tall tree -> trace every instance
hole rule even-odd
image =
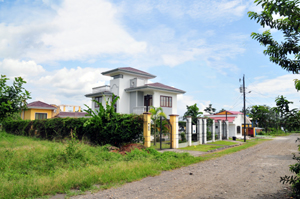
[[[212,107],[212,104],[208,104],[210,105],[204,109],[204,111],[210,113],[208,114],[212,114],[215,113],[216,109]]]
[[[197,117],[200,117],[203,113],[204,112],[200,112],[198,107],[197,106],[196,102],[194,105],[188,106],[187,104],[186,108],[187,106],[187,110],[184,114],[183,118],[186,119],[187,116],[192,116],[192,122],[195,126],[197,123]]]
[[[284,69],[290,72],[297,73],[298,75],[300,68],[300,61],[299,63],[300,56],[299,52],[300,52],[299,40],[300,32],[300,23],[299,16],[300,18],[299,0],[256,0],[253,2],[260,6],[264,9],[260,14],[253,12],[249,11],[248,16],[252,19],[257,21],[260,25],[264,27],[268,27],[279,30],[283,33],[284,41],[275,41],[269,29],[261,34],[252,32],[251,37],[256,40],[263,46],[268,47],[264,50],[264,54],[269,56],[271,62],[276,63]],[[281,17],[278,19],[273,17],[278,14]]]
[[[21,110],[26,108],[26,100],[31,99],[30,94],[27,90],[23,88],[23,84],[27,83],[20,77],[16,77],[12,85],[12,86],[7,85],[7,81],[10,79],[5,76],[6,75],[1,75],[0,82],[0,122],[4,120],[5,118],[10,116],[21,111]]]

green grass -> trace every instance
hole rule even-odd
[[[185,150],[196,151],[200,151],[205,152],[216,149],[224,147],[225,146],[209,145],[203,144],[205,145],[200,145],[190,146],[182,148],[179,149],[181,150]]]
[[[227,146],[238,144],[236,142],[226,141],[217,141],[210,144],[224,145]]]
[[[135,150],[124,156],[117,153],[108,152],[106,147],[94,147],[74,141],[69,141],[65,143],[52,142],[31,138],[11,135],[4,132],[0,132],[0,198],[20,198],[37,197],[59,193],[66,193],[71,194],[69,189],[78,189],[79,193],[92,188],[94,184],[100,184],[99,189],[103,189],[144,178],[144,177],[157,175],[165,170],[169,170],[188,165],[201,161],[199,157],[195,158],[187,153],[179,154],[181,153],[169,152],[161,153],[152,148],[143,151]]]
[[[239,147],[232,148],[200,157],[194,157],[187,153],[182,153],[168,152],[161,153],[152,148],[143,151],[135,150],[124,156],[116,153],[108,152],[106,147],[94,147],[71,140],[65,143],[45,141],[33,138],[11,135],[4,132],[0,132],[0,198],[6,199],[17,198],[33,198],[60,193],[67,193],[69,196],[79,194],[87,190],[96,190],[105,189],[141,179],[150,176],[155,176],[166,170],[170,170],[185,166],[238,151],[254,145],[261,142],[256,142],[252,141]],[[71,189],[79,190],[74,192]],[[96,187],[93,185],[100,185]]]
[[[264,139],[254,138],[256,139],[247,140],[247,142],[242,145],[234,147],[219,151],[212,153],[206,154],[202,156],[201,157],[205,158],[202,160],[209,160],[211,159],[220,157],[226,155],[234,153],[248,148],[261,143],[266,141],[270,141],[272,139]]]

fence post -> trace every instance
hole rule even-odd
[[[220,135],[219,140],[222,140],[222,126],[223,128],[222,124],[222,120],[219,120],[219,133]]]
[[[212,142],[215,142],[215,121],[213,118],[213,121],[212,126],[213,124],[212,129]]]
[[[190,116],[185,117],[187,118],[187,122],[186,126],[187,134],[188,146],[192,146],[192,141],[191,143],[192,139],[191,140],[192,136],[191,138],[191,132],[192,128],[191,130],[192,125],[191,127],[192,123],[192,117]]]
[[[203,119],[203,123],[204,135],[204,143],[202,144],[206,144],[207,142],[207,119]]]
[[[171,136],[171,140],[170,140],[172,143],[171,147],[174,149],[174,148],[178,148],[178,136],[177,138],[178,134],[178,125],[177,116],[179,115],[172,114],[168,116],[170,116],[170,121],[172,128]]]
[[[229,137],[229,122],[227,121],[225,121],[226,125],[226,138],[228,141]]]
[[[146,147],[150,147],[151,145],[151,113],[147,112],[145,112],[144,114],[143,112],[144,119],[143,130],[144,142],[144,146]]]
[[[197,119],[197,137],[198,135],[199,144],[202,144],[202,119],[203,118],[199,117]]]

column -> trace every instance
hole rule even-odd
[[[219,120],[219,133],[220,135],[219,140],[222,140],[222,132],[223,134],[222,129],[222,120]]]
[[[178,121],[177,119],[178,115],[172,114],[168,116],[170,116],[170,122],[172,127],[171,138],[171,146],[174,150],[174,148],[178,148],[178,127],[177,129],[178,125]]]
[[[215,121],[213,118],[213,121],[212,126],[213,124],[212,129],[212,142],[215,142],[215,130],[216,132],[215,127]]]
[[[202,131],[203,133],[202,128],[202,119],[203,118],[199,117],[197,119],[197,136],[200,144],[202,144]]]
[[[144,121],[143,128],[144,144],[145,147],[150,147],[151,145],[151,113],[145,112],[144,114],[143,112]]]
[[[227,121],[225,121],[226,127],[226,132],[227,130],[226,134],[226,138],[228,141],[229,137],[229,122]]]
[[[203,124],[204,138],[204,143],[202,144],[206,144],[207,142],[207,119],[203,119]]]
[[[191,133],[192,128],[191,124],[192,126],[192,117],[190,116],[185,117],[187,118],[187,122],[186,127],[187,134],[188,146],[192,146],[192,141],[191,137],[192,138],[191,134],[192,132]]]

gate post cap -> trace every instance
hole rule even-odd
[[[171,114],[168,116],[180,116],[176,114],[175,114]]]
[[[192,116],[186,116],[186,118],[192,118]]]
[[[150,115],[152,114],[149,112],[145,112],[142,114],[149,114],[147,115],[151,114]]]

